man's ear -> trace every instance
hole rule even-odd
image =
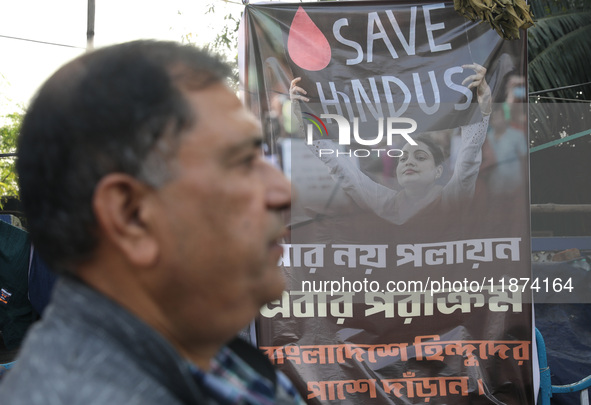
[[[151,188],[138,180],[128,175],[120,173],[111,173],[101,179],[96,188],[93,199],[93,208],[97,219],[99,231],[106,238],[108,243],[118,249],[127,260],[137,266],[144,267],[152,265],[157,259],[159,252],[158,241],[151,232],[152,228],[146,220],[148,198]]]

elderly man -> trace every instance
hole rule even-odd
[[[290,182],[261,156],[262,135],[259,124],[224,82],[231,70],[214,56],[195,48],[167,42],[138,41],[105,48],[78,58],[58,70],[42,87],[30,107],[23,124],[18,155],[21,195],[32,240],[47,262],[62,274],[43,319],[30,331],[16,365],[1,384],[0,397],[11,404],[161,404],[293,404],[304,403],[285,376],[277,372],[257,349],[234,337],[251,322],[262,305],[281,296],[285,283],[277,264],[283,249],[279,244],[286,232],[280,216],[291,202]]]

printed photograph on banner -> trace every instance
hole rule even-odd
[[[266,154],[284,170],[296,191],[289,220],[291,231],[281,260],[288,282],[282,299],[263,307],[257,325],[258,343],[271,360],[294,380],[309,404],[346,403],[533,404],[532,321],[531,292],[521,284],[531,273],[528,177],[526,37],[506,41],[487,25],[465,19],[450,2],[401,3],[388,1],[374,2],[267,4],[247,5],[242,21],[240,69],[244,102],[263,121]]]

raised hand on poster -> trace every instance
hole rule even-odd
[[[458,150],[453,171],[447,182],[443,182],[446,158],[442,146],[436,140],[433,133],[424,133],[414,136],[415,145],[408,143],[398,151],[396,169],[396,176],[399,188],[391,189],[376,182],[363,173],[351,159],[342,157],[334,150],[336,146],[334,142],[327,140],[315,140],[309,145],[314,154],[327,165],[334,179],[339,181],[344,191],[363,209],[369,210],[389,222],[401,225],[428,207],[446,210],[455,207],[462,202],[469,201],[474,194],[476,181],[482,159],[482,146],[486,138],[489,116],[492,110],[491,97],[491,90],[485,78],[487,69],[479,64],[474,63],[461,66],[465,69],[472,69],[475,73],[465,78],[462,83],[469,89],[475,89],[482,116],[479,122],[460,127],[461,143]],[[296,118],[304,129],[298,102],[309,102],[306,90],[298,85],[302,78],[297,77],[291,81],[289,93],[294,106]]]
[[[485,115],[490,115],[492,111],[491,94],[491,90],[486,81],[485,74],[486,76],[487,69],[478,64],[474,63],[475,64],[466,64],[461,67],[465,69],[469,68],[474,70],[475,74],[467,77],[463,80],[462,85],[469,83],[467,87],[470,89],[475,88],[477,89],[477,97],[481,112]]]
[[[310,99],[304,96],[307,94],[307,91],[301,87],[298,86],[298,84],[301,80],[301,77],[297,77],[291,81],[289,90],[290,98],[292,101],[297,100],[308,102]]]

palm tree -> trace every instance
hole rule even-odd
[[[591,100],[591,25],[591,0],[538,0],[531,3],[532,10],[537,19],[536,25],[528,30],[528,72],[530,99],[530,134],[533,147],[589,128],[590,123],[586,122],[587,128],[577,126],[581,117],[583,100]],[[549,91],[558,88],[562,90]]]

